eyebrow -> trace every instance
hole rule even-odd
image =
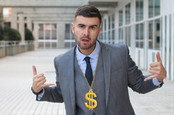
[[[87,26],[84,24],[78,24],[78,26]],[[90,27],[95,26],[97,27],[97,25],[90,25]]]

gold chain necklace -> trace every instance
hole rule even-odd
[[[92,89],[93,87],[96,75],[96,72],[98,64],[99,54],[100,50],[98,52],[98,54],[97,61],[94,75],[93,80],[91,86],[90,86],[88,81],[83,71],[82,72],[82,67],[81,67],[79,59],[77,54],[77,50],[76,53],[77,59],[80,66],[80,68],[87,83],[88,83],[89,89],[89,93],[88,91],[85,95],[85,99],[90,102],[89,103],[89,105],[86,101],[85,104],[85,106],[90,110],[92,110],[97,107],[97,101],[94,99],[92,98],[97,98],[97,96],[93,91]],[[100,47],[99,45],[99,50],[100,48]]]

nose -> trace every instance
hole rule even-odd
[[[83,32],[84,37],[85,36],[88,36],[89,34],[89,29],[87,28],[85,28]]]

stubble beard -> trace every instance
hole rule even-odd
[[[80,49],[85,50],[87,50],[91,48],[96,45],[96,41],[97,39],[96,37],[94,41],[91,42],[93,43],[90,43],[87,47],[85,44],[81,44],[80,40],[81,42],[81,39],[86,38],[90,41],[91,41],[91,38],[90,38],[86,36],[81,37],[79,40],[79,42],[77,37],[74,33],[74,36],[75,40],[78,45],[79,48],[80,46]]]

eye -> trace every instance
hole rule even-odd
[[[90,26],[91,31],[92,30],[95,30],[96,28],[96,26]]]

